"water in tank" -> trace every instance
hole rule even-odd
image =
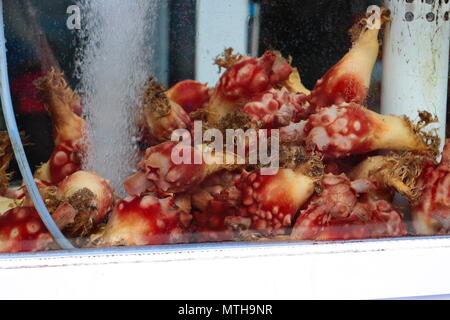
[[[3,131],[0,141],[0,252],[9,253],[76,248],[221,243],[332,241],[447,235],[450,231],[450,143],[446,144],[449,47],[449,1],[387,0],[259,0],[2,0],[1,60]]]

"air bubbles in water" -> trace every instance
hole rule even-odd
[[[80,33],[82,45],[77,55],[76,65],[77,69],[76,74],[80,79],[80,85],[78,90],[83,100],[84,113],[88,123],[88,142],[89,150],[84,161],[84,169],[95,172],[110,180],[112,185],[119,194],[123,192],[122,183],[125,178],[132,173],[137,161],[137,149],[132,137],[137,135],[136,118],[138,112],[139,98],[145,82],[152,73],[152,36],[154,32],[158,0],[135,0],[131,1],[117,0],[80,0],[78,4],[82,13],[82,29]]]

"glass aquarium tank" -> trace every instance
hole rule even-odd
[[[449,60],[449,1],[385,0],[296,1],[200,0],[2,0],[1,67],[2,105],[5,122],[1,143],[0,252],[7,254],[67,250],[96,252],[128,250],[204,248],[267,246],[367,242],[386,240],[446,238],[450,230],[450,142],[446,143]]]

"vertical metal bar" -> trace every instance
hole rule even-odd
[[[3,113],[12,145],[18,165],[28,192],[43,222],[61,248],[66,249],[74,249],[73,245],[66,239],[57,226],[49,213],[39,192],[29,165],[26,156],[20,136],[15,118],[10,92],[7,64],[6,47],[6,41],[4,31],[3,6],[3,1],[0,0],[0,81],[1,97]]]

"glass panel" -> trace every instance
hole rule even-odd
[[[359,0],[332,1],[162,0],[3,0],[10,87],[17,123],[23,135],[27,158],[43,200],[56,225],[75,247],[82,248],[238,241],[318,241],[389,238],[446,234],[450,231],[449,157],[445,142],[448,95],[449,29],[449,1],[430,2]],[[44,251],[59,248],[40,219],[20,175],[6,132],[1,141],[0,252]]]

